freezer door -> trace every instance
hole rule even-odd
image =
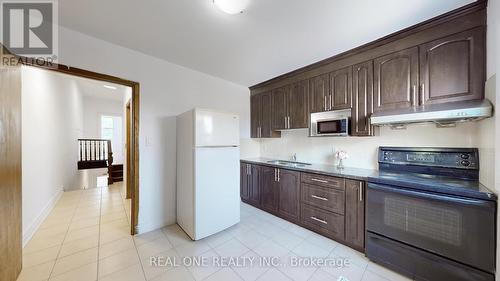
[[[213,111],[197,109],[196,110],[195,147],[212,146],[239,146],[239,116],[234,114]]]
[[[228,228],[240,222],[240,209],[239,182],[240,178],[239,159],[240,155],[238,147],[212,148],[203,147],[195,149],[195,233],[193,240],[198,240],[216,233]]]

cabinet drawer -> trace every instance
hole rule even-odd
[[[344,240],[344,216],[330,212],[326,211],[304,204],[302,206],[302,223],[307,226],[313,230],[334,238],[340,239]]]
[[[344,215],[345,211],[345,192],[340,190],[333,189],[304,183],[302,185],[302,202],[317,207],[339,214]]]
[[[307,173],[303,173],[302,178],[302,182],[314,185],[318,185],[319,186],[332,188],[341,190],[345,190],[345,180],[344,178],[340,178],[327,176],[312,174]]]

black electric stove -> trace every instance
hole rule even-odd
[[[367,227],[367,240],[366,253],[369,258],[417,280],[494,280],[496,239],[496,204],[497,196],[479,182],[479,157],[478,150],[473,148],[418,148],[380,147],[378,156],[379,170],[378,174],[368,178],[366,223]]]

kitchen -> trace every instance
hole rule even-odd
[[[106,2],[59,2],[58,68],[41,70],[91,76],[103,83],[112,81],[133,87],[132,150],[133,156],[123,168],[131,168],[124,179],[132,194],[130,209],[124,211],[120,184],[47,195],[38,189],[33,194],[34,205],[17,195],[17,209],[34,207],[33,226],[12,222],[12,243],[1,243],[2,249],[16,248],[16,255],[9,255],[1,269],[0,280],[35,281],[60,280],[187,280],[403,281],[414,280],[497,280],[499,234],[497,198],[500,187],[499,156],[500,118],[495,112],[498,105],[500,62],[500,9],[498,0],[394,1],[298,1],[280,0],[128,1],[110,0]],[[10,178],[25,195],[25,181],[15,181],[21,170]],[[47,174],[33,180],[48,186]],[[45,120],[28,111],[23,111],[34,119]],[[78,211],[78,217],[63,212]],[[129,215],[130,221],[116,219]],[[8,143],[20,143],[12,137]],[[24,245],[16,242],[21,235]],[[6,117],[0,115],[0,126]]]

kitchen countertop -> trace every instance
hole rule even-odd
[[[338,169],[337,166],[331,165],[317,164],[313,164],[299,167],[276,164],[272,163],[268,163],[268,161],[279,160],[281,159],[259,158],[245,158],[240,160],[243,162],[252,163],[266,166],[275,167],[303,172],[306,172],[324,175],[338,177],[349,178],[347,179],[361,180],[365,181],[369,177],[378,175],[378,170],[365,169],[346,167],[343,169]]]

